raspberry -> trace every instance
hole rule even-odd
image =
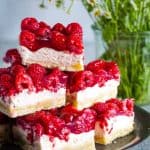
[[[83,45],[82,40],[79,35],[75,34],[71,35],[67,38],[67,49],[71,52],[78,54],[81,54],[83,51]]]
[[[49,27],[40,27],[36,32],[36,33],[39,37],[39,39],[46,39],[51,38],[51,31]]]
[[[31,76],[32,80],[37,79],[42,79],[46,73],[46,69],[39,64],[32,64],[28,66],[27,71],[30,76]]]
[[[76,116],[78,116],[80,112],[75,108],[71,105],[66,105],[68,106],[63,107],[60,114],[61,114],[60,117],[64,120],[65,120],[66,123],[72,122]]]
[[[15,95],[17,92],[17,90],[12,86],[8,91],[7,95],[10,96]]]
[[[60,70],[59,68],[54,68],[52,71],[53,74],[58,76],[61,84],[63,86],[61,87],[66,87],[67,79],[67,75],[61,71]]]
[[[10,89],[13,85],[13,79],[11,75],[9,74],[8,74],[4,73],[6,74],[1,74],[0,77],[0,86],[5,87],[3,88]]]
[[[82,31],[82,26],[81,28],[80,24],[76,23],[71,23],[69,24],[68,25],[66,29],[66,31],[69,35],[72,34],[79,34],[81,37],[83,32]]]
[[[32,80],[30,77],[29,75],[28,77],[28,75],[24,73],[25,74],[17,74],[15,80],[15,84],[17,91],[21,92],[23,89],[29,89],[29,91],[33,91],[34,88]]]
[[[108,75],[106,71],[101,69],[99,71],[98,69],[95,75],[95,79],[101,88],[102,85],[103,86],[108,79]]]
[[[43,48],[44,47],[51,48],[51,44],[49,40],[45,39],[47,40],[43,39],[39,39],[38,42],[38,48]]]
[[[40,22],[39,23],[40,28],[42,28],[46,27],[50,29],[52,28],[48,25],[46,25],[48,24],[42,21]]]
[[[76,133],[78,134],[83,132],[87,132],[93,129],[94,129],[95,125],[96,117],[96,112],[94,110],[88,109],[86,109],[82,111],[80,115],[76,118],[75,119],[73,125],[74,126],[72,130],[72,132]]]
[[[104,69],[105,65],[106,62],[103,60],[96,60],[91,62],[86,66],[86,70],[89,70],[95,73],[96,73],[100,70]]]
[[[13,65],[11,68],[10,73],[15,76],[18,74],[24,74],[26,71],[24,67],[24,66],[17,64],[18,65]]]
[[[0,85],[0,96],[3,97],[7,95],[8,93],[8,89]]]
[[[48,74],[50,75],[45,76],[43,80],[43,84],[45,88],[51,91],[56,92],[60,87],[59,77],[52,74]]]
[[[34,18],[26,18],[22,20],[21,25],[21,29],[24,30],[28,30],[33,32],[37,30],[39,28],[39,24],[37,20]]]
[[[107,108],[105,103],[97,102],[99,103],[95,103],[92,107],[92,110],[93,108],[96,112],[100,113],[104,113],[103,112],[107,111]]]
[[[82,71],[78,72],[74,74],[71,82],[71,87],[72,85],[71,90],[71,92],[76,91],[82,90],[86,88],[86,87],[90,87],[94,85],[95,83],[95,81],[93,73],[90,71]]]
[[[57,31],[52,31],[51,40],[52,47],[58,50],[66,50],[66,36],[63,34]]]
[[[21,57],[17,50],[18,49],[8,49],[6,53],[4,58],[3,59],[6,63],[17,64],[21,64]]]
[[[38,46],[38,43],[37,43],[35,34],[25,30],[21,32],[20,35],[19,39],[20,41],[20,45],[22,45],[28,48],[32,51],[33,51],[37,50]]]
[[[57,31],[64,34],[66,33],[66,30],[63,24],[59,23],[57,23],[53,26],[52,30],[55,31]]]
[[[10,72],[10,68],[0,68],[0,75],[3,74],[5,74],[6,72],[6,74]]]
[[[28,73],[31,77],[35,86],[36,86],[37,91],[39,91],[43,89],[43,85],[42,80],[44,76],[46,73],[46,69],[40,65],[38,64],[33,64],[29,65],[29,66],[27,70]]]
[[[105,64],[105,68],[109,73],[110,75],[110,79],[114,78],[115,79],[119,79],[120,77],[119,69],[117,64],[114,62],[108,62]]]

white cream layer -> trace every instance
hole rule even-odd
[[[62,140],[61,140],[58,138],[57,137],[52,140],[54,141],[50,141],[48,136],[47,135],[43,135],[37,140],[33,142],[33,144],[32,146],[28,140],[27,141],[27,136],[28,130],[23,130],[22,127],[18,126],[14,126],[16,127],[13,127],[13,131],[16,139],[20,137],[22,138],[18,139],[19,140],[20,140],[25,144],[25,148],[27,147],[28,149],[33,150],[78,150],[82,149],[82,147],[86,148],[86,150],[95,150],[94,131],[95,130],[91,130],[91,131],[78,134],[75,134],[71,133],[70,132],[68,141]],[[88,145],[85,145],[86,144]]]
[[[33,144],[37,147],[37,150],[39,146],[40,147],[39,150],[81,150],[84,146],[84,148],[87,147],[87,150],[91,150],[95,150],[94,131],[95,130],[93,130],[89,132],[85,132],[80,134],[69,134],[69,140],[67,141],[61,140],[58,138],[54,138],[54,141],[52,142],[50,141],[48,136],[46,135],[42,135],[44,136],[40,137],[39,141],[37,141]],[[89,149],[89,145],[91,145],[91,148]],[[87,144],[86,146],[84,145]]]
[[[47,48],[45,47],[41,48],[34,52],[31,51],[27,48],[23,46],[20,46],[18,49],[19,52],[22,58],[23,64],[26,65],[33,63],[37,63],[41,64],[41,65],[49,68],[58,67],[62,70],[66,70],[65,69],[79,63],[82,65],[83,65],[83,54],[77,55],[76,55],[72,53],[66,53],[62,51],[57,51],[51,48]]]
[[[50,100],[50,102],[53,106],[52,102],[55,103],[57,103],[57,100],[54,99],[58,99],[64,97],[65,100],[65,96],[66,90],[67,89],[61,88],[56,92],[52,92],[48,90],[45,90],[37,92],[29,92],[28,89],[26,89],[19,93],[13,96],[7,97],[5,98],[6,102],[10,102],[9,103],[5,103],[5,105],[7,105],[11,107],[23,107],[32,105],[42,102],[44,100]],[[64,103],[65,105],[65,102]]]
[[[134,122],[134,112],[132,116],[130,116],[120,115],[112,117],[109,117],[111,118],[107,120],[108,125],[106,127],[102,128],[101,127],[100,128],[99,121],[96,122],[95,127],[95,135],[99,137],[103,137],[106,136],[106,137],[114,133],[118,133],[116,132],[125,130],[126,132],[126,129],[133,128]]]
[[[80,110],[84,108],[89,107],[95,103],[98,102],[104,102],[109,99],[111,98],[115,98],[117,95],[117,89],[120,82],[120,81],[112,79],[113,80],[109,80],[103,85],[105,86],[99,87],[99,86],[97,83],[95,86],[86,88],[86,89],[73,93],[69,94],[70,96],[69,100],[73,102],[75,99],[77,102],[77,108]]]

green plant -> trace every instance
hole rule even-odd
[[[122,98],[129,97],[134,97],[138,100],[135,102],[141,103],[145,100],[150,100],[148,93],[150,93],[150,34],[145,31],[150,31],[150,0],[80,0],[87,11],[93,22],[92,26],[93,30],[97,30],[101,31],[103,39],[107,45],[105,53],[100,57],[109,60],[113,60],[117,62],[120,68],[121,74],[121,84],[119,88],[119,96],[124,97]],[[57,7],[61,8],[69,1],[61,0],[56,0],[55,3]],[[73,4],[74,0],[70,0],[69,11]]]

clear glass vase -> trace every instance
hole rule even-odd
[[[112,60],[117,62],[119,66],[121,74],[121,82],[118,91],[118,97],[124,98],[129,97],[134,98],[137,105],[138,104],[145,104],[149,103],[150,105],[150,32],[137,33],[118,35],[117,39],[108,44],[102,40],[100,31],[95,29],[94,31],[95,37],[95,42],[97,54],[99,58],[102,58],[108,60]],[[103,44],[103,51],[101,51],[101,47],[98,45]]]

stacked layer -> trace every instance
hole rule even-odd
[[[15,117],[20,116],[44,109],[48,109],[58,107],[65,105],[66,95],[66,88],[67,76],[62,72],[58,69],[47,70],[41,66],[37,64],[32,64],[27,67],[17,64],[7,68],[1,68],[0,75],[0,111],[4,113],[10,117]]]
[[[118,65],[114,62],[107,62],[103,60],[96,60],[84,66],[83,63],[83,55],[82,28],[78,23],[71,23],[66,27],[59,23],[56,24],[52,27],[44,22],[40,22],[33,18],[24,18],[21,23],[21,31],[19,37],[20,45],[18,49],[12,49],[8,50],[4,58],[4,60],[8,67],[0,69],[0,111],[12,118],[16,118],[13,124],[13,135],[16,142],[17,140],[23,149],[53,150],[80,150],[82,149],[95,150],[95,141],[101,144],[109,144],[115,139],[126,135],[133,131],[134,119],[133,102],[130,98],[123,101],[116,99],[117,91],[120,81],[120,75]],[[125,121],[123,125],[119,122]]]
[[[62,70],[73,71],[83,70],[83,51],[84,53],[82,38],[82,30],[81,26],[77,23],[73,23],[69,24],[66,28],[62,24],[58,23],[53,26],[52,28],[44,22],[39,22],[34,18],[26,18],[22,21],[21,25],[21,29],[20,38],[19,36],[20,43],[19,52],[22,58],[22,62],[25,66],[32,63],[36,63],[40,64],[45,67],[49,68],[58,67]]]

